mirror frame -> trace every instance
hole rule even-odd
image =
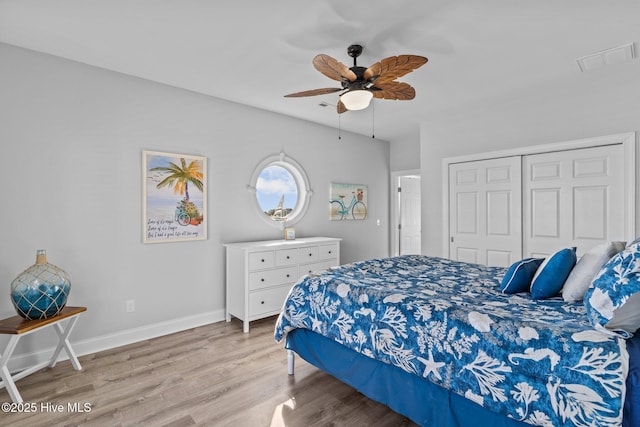
[[[283,229],[298,222],[305,214],[308,209],[309,201],[313,191],[311,190],[308,177],[303,167],[296,161],[292,158],[288,156],[283,151],[278,154],[271,155],[262,160],[255,168],[252,174],[247,189],[252,193],[253,202],[260,217],[268,224],[273,227]],[[264,212],[258,201],[256,191],[256,187],[258,179],[263,170],[271,166],[279,166],[287,170],[294,178],[298,191],[298,200],[295,207],[287,217],[287,221],[276,221],[268,217]]]

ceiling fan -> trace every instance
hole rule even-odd
[[[288,94],[284,97],[302,97],[341,92],[337,106],[337,112],[341,114],[350,110],[359,110],[367,108],[372,98],[399,100],[412,100],[415,96],[415,89],[407,83],[394,81],[399,77],[403,76],[425,64],[429,60],[423,56],[409,55],[403,55],[387,57],[367,68],[358,66],[356,61],[363,49],[362,45],[353,44],[348,47],[347,52],[354,62],[353,67],[348,67],[330,56],[323,54],[317,55],[313,60],[313,64],[316,69],[326,76],[341,83],[342,88],[321,88]]]

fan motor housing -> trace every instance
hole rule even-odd
[[[347,88],[352,90],[363,89],[367,89],[370,82],[364,79],[364,73],[368,68],[358,66],[354,66],[349,69],[354,72],[357,78],[353,82],[346,79],[343,80],[342,83],[343,88]]]

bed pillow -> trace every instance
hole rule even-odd
[[[538,268],[542,263],[544,259],[542,258],[527,258],[518,261],[512,264],[507,271],[502,281],[500,288],[501,292],[508,294],[510,294],[529,291],[532,279]]]
[[[565,302],[575,302],[582,301],[585,293],[594,278],[606,263],[616,254],[625,249],[626,242],[618,241],[600,244],[596,246],[584,254],[577,262],[575,266],[571,271],[566,281],[562,290],[562,295]]]
[[[629,247],[635,244],[640,243],[640,237],[637,237],[637,238],[628,244],[627,247]]]
[[[597,330],[608,332],[627,338],[640,328],[640,241],[629,246],[623,251],[612,257],[603,267],[585,293],[584,302],[588,318]]]
[[[576,247],[571,248],[565,248],[555,252],[545,259],[536,272],[532,281],[530,290],[532,298],[537,299],[541,299],[553,297],[559,293],[576,262]]]

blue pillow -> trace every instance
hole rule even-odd
[[[545,259],[538,269],[532,280],[530,291],[533,299],[541,299],[553,297],[559,293],[576,262],[576,247],[571,248],[565,248],[557,251]]]
[[[584,300],[587,316],[596,330],[612,333],[627,339],[640,328],[640,241],[633,243],[624,250],[613,257],[607,262],[593,280],[585,295]]]
[[[531,285],[531,282],[538,268],[544,260],[543,258],[526,258],[512,264],[507,271],[502,281],[500,289],[502,293],[510,294],[528,291]]]

